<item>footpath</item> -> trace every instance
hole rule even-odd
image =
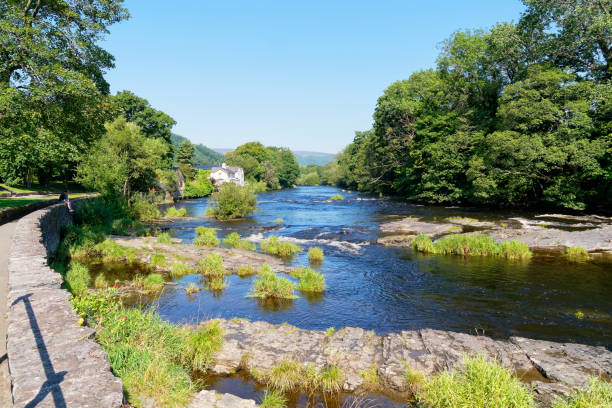
[[[8,362],[6,346],[7,320],[6,314],[7,310],[8,272],[8,254],[17,221],[0,225],[0,406],[5,407],[12,407],[11,383],[8,366]]]

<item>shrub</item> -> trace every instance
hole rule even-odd
[[[240,249],[255,251],[256,245],[243,238],[241,238],[239,234],[235,232],[229,234],[223,239],[223,243],[227,246]]]
[[[337,201],[344,200],[344,197],[342,195],[338,194],[337,194],[329,199]]]
[[[187,331],[185,338],[185,348],[181,356],[181,359],[184,365],[198,371],[205,372],[209,367],[212,361],[212,357],[222,346],[224,338],[224,332],[218,320],[209,321],[199,327],[194,331]]]
[[[466,358],[464,366],[453,371],[445,371],[435,376],[425,383],[422,393],[418,394],[418,399],[427,407],[443,408],[448,407],[493,407],[526,408],[535,407],[532,395],[517,378],[512,375],[508,370],[495,361],[488,361],[482,357]]]
[[[270,298],[285,299],[294,299],[298,297],[293,294],[296,285],[286,278],[277,276],[276,274],[268,269],[269,270],[264,270],[260,277],[256,279],[253,285],[253,289],[251,294],[247,295],[249,297],[254,297],[264,299]]]
[[[237,275],[240,277],[244,277],[253,275],[257,273],[256,269],[251,265],[239,265],[237,269]]]
[[[196,227],[196,236],[193,242],[193,245],[214,247],[218,245],[219,241],[216,235],[216,231],[212,228],[200,227]]]
[[[85,295],[87,291],[90,279],[89,271],[85,266],[81,264],[76,262],[72,262],[66,274],[65,278],[65,282],[67,287],[75,296],[80,297]]]
[[[222,277],[227,273],[223,265],[223,260],[221,255],[215,253],[211,253],[204,258],[203,258],[198,261],[199,270],[202,275],[209,277]]]
[[[131,197],[130,202],[130,208],[135,218],[140,221],[147,221],[153,219],[159,218],[161,214],[158,208],[157,199],[154,194],[148,194],[136,193]]]
[[[265,390],[263,400],[261,401],[260,408],[287,408],[287,400],[284,396],[282,392],[278,391],[273,391]]]
[[[210,203],[212,216],[220,220],[226,220],[244,217],[253,213],[256,209],[256,197],[252,190],[248,187],[244,187],[231,183],[226,183],[219,187],[219,190],[211,195]]]
[[[570,247],[565,250],[564,255],[568,260],[575,262],[582,262],[587,261],[590,257],[589,253],[581,246],[577,246],[575,247]]]
[[[313,247],[308,250],[309,263],[320,263],[323,261],[324,255],[323,251],[321,248],[317,247]]]
[[[600,408],[612,406],[612,383],[604,381],[598,378],[592,378],[587,389],[581,390],[566,398],[560,398],[554,401],[551,408]]]
[[[298,290],[305,292],[312,292],[316,293],[323,292],[325,288],[325,279],[324,275],[314,270],[309,268],[305,268],[303,272],[299,278],[298,285]]]
[[[420,252],[427,253],[435,253],[435,248],[433,243],[429,237],[424,234],[418,234],[414,239],[412,243],[412,248]]]
[[[167,217],[184,217],[186,214],[186,209],[184,208],[177,209],[173,206],[168,208],[165,215]]]
[[[164,280],[162,275],[157,273],[154,273],[147,275],[143,282],[143,285],[144,289],[152,291],[157,291],[162,289],[164,285]]]
[[[129,229],[138,229],[142,227],[141,223],[135,220],[130,218],[124,217],[125,218],[116,219],[112,222],[112,226],[111,230],[112,234],[119,235],[127,235]]]
[[[196,174],[193,180],[186,183],[184,193],[185,198],[198,198],[207,196],[211,194],[214,188],[209,178],[210,176],[210,170],[197,170]]]
[[[189,284],[185,289],[185,290],[188,295],[191,294],[200,292],[200,288],[196,285],[193,283],[189,283]]]
[[[157,242],[163,244],[171,244],[174,242],[173,241],[169,233],[165,232],[163,232],[157,236]]]
[[[266,253],[274,255],[285,258],[291,257],[296,252],[302,251],[302,248],[299,246],[290,242],[285,241],[281,241],[277,236],[271,236],[266,240],[262,240],[261,245],[261,250]]]

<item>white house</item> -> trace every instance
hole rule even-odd
[[[212,167],[210,171],[210,179],[213,184],[220,185],[227,182],[231,182],[238,185],[243,186],[245,185],[244,180],[244,172],[241,167],[237,167],[229,166],[224,163],[219,167]]]

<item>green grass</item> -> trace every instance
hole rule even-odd
[[[234,232],[227,235],[223,240],[223,242],[226,246],[246,250],[255,251],[256,247],[254,243],[252,243],[245,239],[240,237],[239,233]]]
[[[65,283],[68,289],[76,296],[83,296],[86,294],[89,284],[90,279],[90,275],[87,267],[77,262],[72,262],[69,267],[67,272],[65,276]]]
[[[162,289],[164,285],[164,279],[162,275],[157,273],[152,273],[145,277],[144,281],[143,282],[143,286],[145,290],[154,291],[158,291]]]
[[[157,242],[163,244],[171,244],[174,242],[173,241],[169,233],[165,232],[159,234],[156,239]]]
[[[227,285],[225,279],[222,277],[216,276],[212,276],[214,277],[211,277],[207,280],[206,285],[207,289],[211,291],[216,292],[223,290]]]
[[[500,243],[496,243],[490,236],[483,234],[460,234],[448,235],[439,239],[434,243],[430,238],[423,234],[419,234],[412,242],[412,248],[418,252],[446,255],[477,256],[489,256],[500,257],[509,260],[523,260],[528,259],[533,255],[526,244],[514,240]]]
[[[14,186],[10,186],[6,184],[0,183],[0,186],[7,188],[17,193],[31,194],[54,193],[58,194],[64,191],[65,187],[63,183],[64,182],[56,181],[55,182],[51,182],[46,186],[32,185],[31,187],[27,187],[23,185]],[[83,187],[75,183],[68,183],[68,188],[70,192],[70,198],[77,196],[83,195],[84,191]],[[78,193],[71,193],[76,192]]]
[[[281,392],[302,391],[312,395],[313,392],[336,393],[341,391],[345,376],[341,369],[334,365],[329,365],[324,367],[319,371],[311,364],[304,365],[294,360],[284,360],[277,364],[268,373],[262,373],[252,369],[251,373],[259,382],[263,382],[272,390]]]
[[[239,265],[237,269],[237,275],[240,277],[244,277],[251,276],[257,274],[257,272],[253,266],[251,265]]]
[[[219,245],[219,240],[216,235],[216,231],[212,228],[200,227],[196,227],[196,236],[193,242],[194,245],[202,246],[215,247]]]
[[[193,283],[189,283],[189,284],[185,289],[187,295],[200,292],[200,287]]]
[[[0,208],[9,208],[18,207],[37,202],[43,201],[46,199],[36,198],[0,198]]]
[[[284,220],[281,218],[276,218],[278,219],[274,220],[274,223],[279,224],[283,224]]]
[[[294,360],[287,360],[281,362],[272,368],[266,376],[266,383],[273,389],[285,392],[298,389],[303,380],[302,371],[302,366]]]
[[[109,285],[108,284],[103,274],[101,273],[97,275],[94,281],[94,288],[97,289],[103,289],[107,287]]]
[[[295,284],[285,278],[277,276],[276,274],[268,269],[262,272],[261,276],[254,281],[252,291],[247,297],[254,297],[262,299],[272,298],[281,299],[294,299],[298,297],[294,295]]]
[[[566,398],[560,398],[554,401],[551,408],[601,408],[612,407],[612,383],[604,381],[598,378],[592,378],[587,389],[581,390]]]
[[[337,194],[329,199],[336,201],[344,200],[344,197],[342,195],[338,194]]]
[[[196,273],[195,269],[186,266],[183,262],[177,262],[172,265],[170,273],[172,277],[177,278],[190,274]]]
[[[138,253],[138,250],[134,248],[122,246],[109,238],[100,243],[95,245],[92,249],[92,251],[81,254],[77,254],[76,257],[83,257],[95,255],[96,256],[101,257],[104,262],[119,262],[123,261],[132,262],[135,260]]]
[[[344,375],[342,371],[337,366],[333,365],[331,366],[327,366],[322,369],[319,374],[317,380],[318,389],[323,392],[328,393],[338,393],[342,389],[342,385],[344,381]]]
[[[330,327],[326,329],[325,333],[325,337],[329,337],[330,336],[334,333],[335,333],[335,329],[334,327]]]
[[[222,277],[227,274],[227,273],[223,265],[223,260],[220,254],[215,253],[211,253],[198,261],[199,271],[201,274],[207,277]]]
[[[185,348],[180,358],[184,364],[196,371],[205,372],[210,366],[212,362],[212,357],[216,352],[220,350],[223,344],[224,335],[224,331],[218,320],[210,320],[193,331],[187,330],[185,338]]]
[[[404,380],[407,388],[413,396],[417,395],[422,390],[424,385],[426,381],[426,378],[424,374],[420,372],[409,367],[404,374]]]
[[[265,390],[263,398],[260,405],[259,404],[260,408],[287,408],[287,400],[284,396],[282,392],[278,391],[274,391]]]
[[[165,255],[157,253],[153,254],[152,253],[150,260],[150,264],[153,266],[166,266],[167,264]]]
[[[297,288],[302,292],[320,293],[324,291],[326,287],[325,283],[325,279],[324,275],[310,268],[305,268],[302,273],[298,280],[298,284]]]
[[[308,250],[308,254],[309,262],[315,264],[319,264],[323,261],[324,257],[324,253],[322,249],[318,247],[312,247]]]
[[[302,248],[299,246],[290,242],[285,241],[281,241],[277,236],[272,236],[267,239],[262,240],[261,244],[261,248],[262,252],[277,256],[284,258],[292,257],[294,253],[302,251]]]
[[[358,375],[362,377],[363,383],[364,388],[372,392],[380,391],[381,382],[380,384],[380,378],[378,374],[378,369],[376,365],[372,364],[368,369],[364,370],[358,372]]]
[[[433,408],[476,407],[498,408],[535,408],[535,404],[531,393],[511,372],[495,361],[490,361],[481,356],[472,358],[466,358],[464,366],[457,368],[453,371],[443,371],[425,382],[422,392],[417,395],[417,399],[423,406]]]
[[[570,247],[565,250],[564,255],[567,259],[573,262],[584,262],[590,259],[589,253],[584,248],[580,246]]]
[[[186,214],[186,209],[184,208],[177,209],[174,207],[170,207],[166,210],[165,217],[184,217]]]

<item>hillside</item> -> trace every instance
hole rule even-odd
[[[328,153],[319,152],[303,151],[292,151],[297,161],[300,166],[306,166],[310,164],[323,165],[327,164],[335,159],[335,155]],[[225,153],[233,151],[233,149],[223,148],[215,148],[214,151],[220,154],[225,154]]]
[[[195,155],[194,160],[195,164],[200,164],[204,165],[209,164],[220,164],[223,158],[223,155],[201,144],[194,144],[195,151]],[[177,134],[172,133],[171,138],[172,144],[177,148],[183,140],[190,140],[186,138]]]

